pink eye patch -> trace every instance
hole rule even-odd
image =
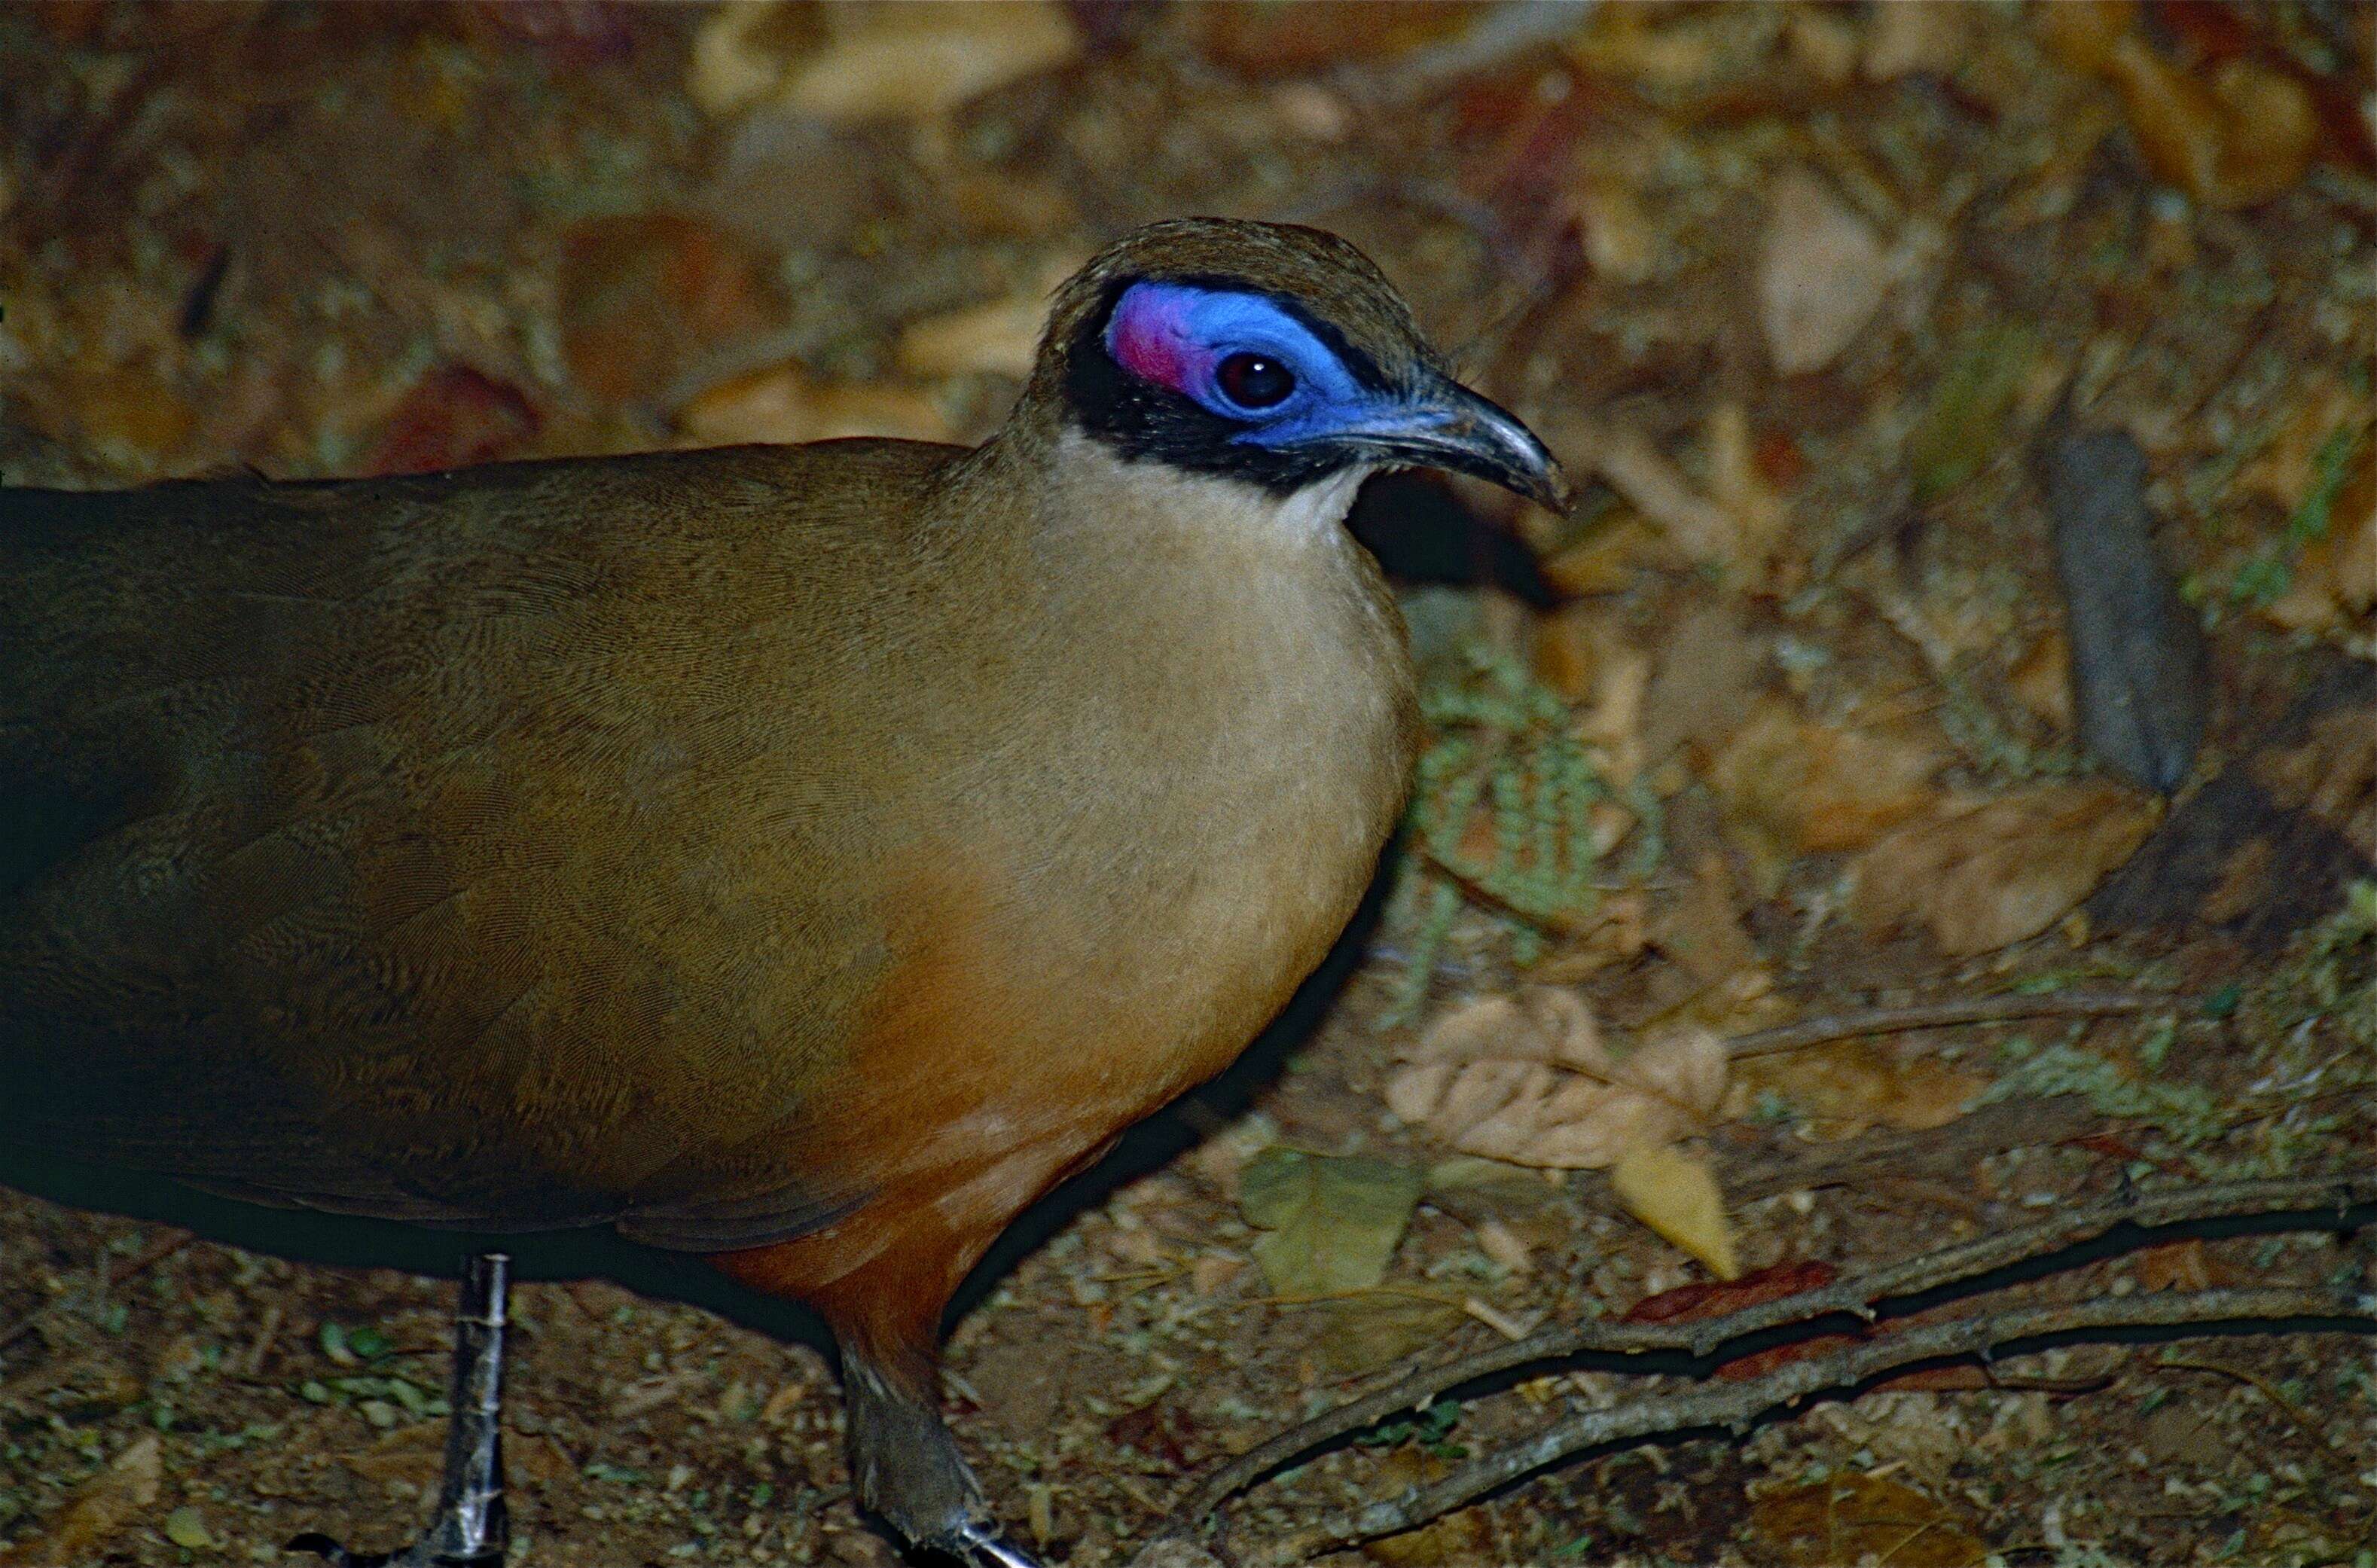
[[[1135,377],[1179,392],[1192,392],[1202,381],[1210,352],[1192,341],[1190,317],[1196,299],[1192,291],[1141,283],[1129,290],[1116,308],[1108,329],[1108,351],[1119,365]]]

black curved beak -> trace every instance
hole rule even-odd
[[[1438,376],[1413,394],[1384,406],[1378,417],[1335,437],[1364,459],[1390,464],[1427,467],[1462,473],[1488,481],[1561,515],[1570,510],[1575,494],[1559,463],[1525,425],[1506,410],[1447,377]]]

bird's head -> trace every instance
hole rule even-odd
[[[1132,232],[1095,257],[1058,291],[1032,389],[1035,401],[1062,408],[1070,423],[1125,459],[1244,482],[1284,498],[1341,474],[1388,467],[1427,467],[1474,474],[1555,509],[1565,509],[1569,490],[1557,461],[1516,417],[1451,378],[1384,274],[1351,244],[1301,226],[1199,218],[1162,221]]]

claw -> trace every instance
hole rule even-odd
[[[319,1532],[307,1532],[293,1538],[285,1544],[283,1550],[290,1553],[309,1552],[323,1558],[335,1568],[380,1568],[387,1561],[387,1553],[358,1557],[327,1535]]]

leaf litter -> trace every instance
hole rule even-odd
[[[1704,1283],[1728,1239],[1745,1281],[1809,1255],[1871,1262],[2128,1180],[2367,1163],[2377,1014],[2370,703],[2351,698],[2300,733],[2264,733],[2306,685],[2371,652],[2377,507],[2357,259],[2367,236],[2366,47],[2317,2],[2251,11],[2175,5],[1601,9],[1511,30],[1496,11],[1423,6],[1384,30],[1359,6],[626,9],[545,32],[500,7],[335,8],[296,35],[272,8],[23,7],[0,19],[13,119],[0,180],[12,246],[0,389],[64,478],[111,483],[248,464],[280,474],[862,431],[974,440],[1001,410],[1045,279],[1124,221],[1181,210],[1286,211],[1348,233],[1409,287],[1433,330],[1596,485],[1544,568],[1562,604],[1502,594],[1432,675],[1410,844],[1369,966],[1254,1110],[1200,1104],[1204,1147],[1074,1214],[955,1330],[961,1441],[1036,1478],[1024,1514],[1068,1562],[1124,1563],[1180,1471],[1255,1442],[1337,1378]],[[2132,1382],[2065,1399],[1937,1384],[1905,1445],[1874,1403],[1522,1486],[1404,1540],[1408,1562],[1712,1559],[1744,1540],[1783,1562],[2034,1545],[2052,1521],[2072,1560],[2188,1562],[2234,1538],[2246,1555],[2366,1539],[2369,1387],[2328,1342],[2232,1343],[2272,1387],[2300,1379],[2338,1449],[2305,1443],[2251,1391],[2198,1397],[2206,1439],[2142,1475],[2122,1457],[2158,1414]],[[442,1352],[364,1381],[318,1349],[320,1324],[382,1324],[405,1347],[442,1342],[440,1287],[196,1246],[86,1311],[72,1281],[127,1223],[0,1197],[0,1325],[43,1314],[6,1355],[0,1530],[33,1544],[104,1513],[112,1553],[142,1563],[252,1551],[435,1478],[436,1423],[388,1391],[441,1386]],[[524,1286],[514,1511],[539,1562],[883,1560],[842,1494],[831,1376],[813,1352],[591,1281]],[[2252,911],[2286,904],[2239,848],[2166,923],[2106,936],[2080,900],[2155,827],[2155,807],[2072,761],[2060,595],[2016,446],[2062,389],[2144,450],[2155,535],[2214,647],[2209,749],[2330,835],[2265,964],[2236,946]],[[1759,1022],[2072,980],[2170,994],[2148,1019],[1905,1033],[1727,1063],[1709,1042]],[[1826,1180],[1828,1152],[2047,1093],[2081,1096],[2119,1132]],[[1744,1159],[1787,1153],[1815,1185],[1742,1206],[1682,1251],[1626,1215],[1585,1149],[1658,1203]],[[2323,1275],[2340,1251],[2216,1239],[2139,1280]],[[1446,1442],[1478,1450],[1609,1387],[1580,1373],[1463,1406]],[[1382,1475],[1325,1454],[1274,1494],[1284,1519],[1344,1481],[1378,1495],[1438,1473],[1415,1430]],[[102,1455],[154,1455],[161,1485],[130,1505]],[[1509,1027],[1439,1036],[1439,1025],[1492,1004]],[[370,166],[363,200],[306,171]],[[1366,1281],[1293,1306],[1298,1283]]]

